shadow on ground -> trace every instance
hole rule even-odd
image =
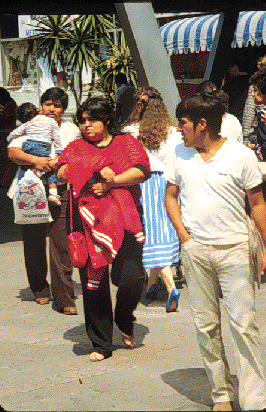
[[[165,286],[163,282],[160,282],[159,287],[158,296],[156,300],[152,301],[151,300],[145,299],[145,297],[147,290],[147,284],[145,284],[140,302],[143,306],[154,306],[165,307],[168,300],[168,294]],[[180,290],[180,293],[182,293],[182,289],[185,284],[185,279],[183,278],[181,279],[177,279],[179,280],[174,279],[176,287]]]
[[[189,368],[185,369],[180,369],[165,373],[161,375],[163,382],[167,384],[183,396],[196,403],[211,407],[213,404],[210,394],[211,392],[211,388],[207,376],[206,372],[204,368]],[[238,381],[236,376],[232,375],[233,384],[236,392],[234,403],[234,410],[239,411],[240,409],[237,396],[238,390]]]
[[[73,348],[73,352],[78,356],[83,356],[87,355],[92,352],[93,348],[92,344],[87,335],[84,324],[80,324],[80,325],[70,329],[64,333],[63,338],[72,342],[74,342]],[[149,328],[141,324],[135,323],[134,327],[136,338],[136,343],[135,348],[143,346],[143,342],[145,335],[149,333]],[[121,341],[121,333],[118,328],[114,324],[113,343],[113,348],[112,346],[113,351],[118,349],[125,348],[125,346]]]
[[[26,287],[28,288],[21,289],[19,290],[19,294],[15,297],[21,299],[21,301],[34,301],[35,299],[30,287]],[[82,295],[82,289],[81,284],[75,281],[73,281],[74,285],[75,297],[76,300],[78,297],[78,296]],[[50,296],[51,300],[53,300],[51,293]],[[26,277],[26,274],[25,275]]]
[[[21,299],[21,301],[34,301],[35,299],[35,298],[30,288],[31,287],[27,287],[27,288],[19,290],[19,294],[15,297]]]

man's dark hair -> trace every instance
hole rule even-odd
[[[221,128],[222,118],[225,112],[222,102],[212,93],[195,93],[194,95],[189,97],[185,99],[179,103],[176,109],[176,115],[177,119],[184,117],[189,117],[193,123],[195,128],[202,117],[207,121],[208,126],[212,131],[213,133],[218,134]]]
[[[29,102],[27,102],[20,105],[17,110],[17,116],[18,120],[22,123],[25,123],[34,118],[38,113],[36,106]]]
[[[226,112],[228,110],[229,96],[229,95],[222,90],[218,88],[216,84],[214,82],[207,80],[206,80],[197,85],[197,87],[195,89],[195,93],[202,93],[204,94],[208,93],[212,93],[221,101],[224,106]]]
[[[123,73],[119,73],[115,76],[115,80],[116,84],[118,82],[121,84],[126,84],[127,82],[127,78],[125,74]]]
[[[214,82],[207,80],[205,80],[197,85],[195,89],[195,93],[211,93],[218,90],[218,88]]]
[[[123,134],[120,129],[115,122],[114,110],[113,105],[111,105],[107,99],[100,97],[94,97],[92,98],[88,98],[80,107],[77,111],[76,117],[79,123],[83,122],[82,121],[82,115],[85,111],[87,113],[94,119],[102,121],[105,126],[108,121],[107,129],[110,134],[114,135]]]
[[[11,97],[10,98],[10,94],[5,88],[1,87],[0,88],[0,105],[1,103],[4,107],[8,101],[9,101]]]
[[[54,101],[56,100],[60,100],[64,111],[65,111],[68,105],[68,96],[66,92],[65,94],[65,91],[58,87],[53,87],[48,89],[42,94],[41,99],[41,104],[42,104],[46,101],[50,100]]]
[[[264,96],[265,94],[266,96],[266,70],[262,70],[264,71],[257,71],[253,74],[249,80],[249,83],[258,87],[258,88]]]

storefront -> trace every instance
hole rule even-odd
[[[38,106],[40,102],[40,97],[45,90],[51,87],[58,85],[66,90],[69,97],[69,104],[65,116],[70,117],[72,113],[76,112],[76,103],[72,92],[68,88],[67,82],[63,85],[57,82],[57,76],[51,70],[48,64],[48,59],[43,56],[37,56],[38,41],[36,35],[39,33],[34,29],[35,15],[29,15],[25,16],[18,16],[18,27],[19,37],[15,38],[1,39],[1,57],[0,61],[2,72],[1,85],[7,89],[18,105],[24,102],[29,101]],[[84,91],[91,80],[91,69],[84,68],[82,74]]]
[[[160,28],[161,36],[166,50],[171,57],[171,62],[173,71],[181,97],[184,97],[189,94],[195,89],[196,85],[202,81],[218,23],[219,14],[210,14],[193,17],[182,18],[169,22]],[[232,65],[236,64],[240,70],[252,74],[256,69],[256,62],[259,57],[266,54],[266,11],[244,11],[239,13],[239,16],[235,32],[230,56],[226,56]]]
[[[35,39],[6,39],[1,41],[2,62],[3,86],[10,91],[20,91],[25,90],[38,91],[38,76],[39,78],[37,59],[36,55],[37,47]]]

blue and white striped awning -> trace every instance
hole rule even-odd
[[[160,28],[160,31],[165,48],[170,55],[174,53],[183,53],[205,51],[210,51],[215,34],[219,18],[219,14],[211,15],[189,18],[190,17],[169,22]],[[263,43],[266,44],[266,11],[244,11],[239,13],[237,25],[234,35],[232,46],[233,48],[240,47],[246,47],[250,44],[254,46],[255,44],[259,46]]]

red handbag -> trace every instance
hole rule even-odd
[[[82,268],[85,266],[88,259],[88,249],[86,240],[85,236],[81,233],[77,231],[73,232],[73,201],[72,186],[70,189],[70,233],[68,236],[68,247],[70,259],[74,267],[78,268]]]

